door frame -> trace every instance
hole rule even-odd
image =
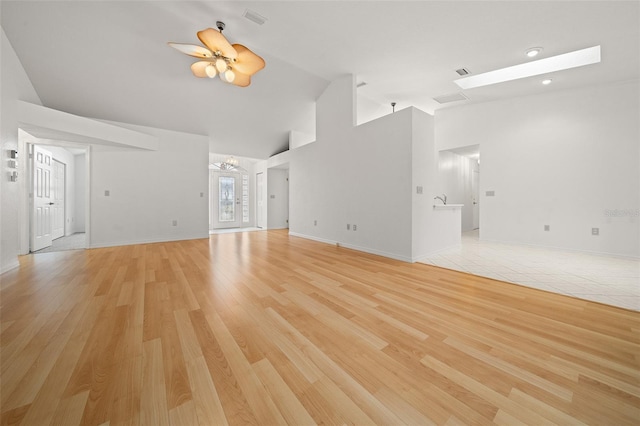
[[[234,171],[227,171],[211,170],[210,177],[210,204],[209,208],[210,222],[210,230],[234,228],[239,228],[243,227],[242,194],[242,173]],[[232,177],[234,180],[234,221],[230,222],[219,222],[219,181],[220,177]]]
[[[53,162],[62,165],[62,203],[61,207],[62,211],[62,236],[57,236],[53,233],[56,229],[55,219],[56,217],[55,212],[53,216],[52,235],[52,239],[56,240],[55,239],[63,237],[67,235],[67,231],[66,212],[67,214],[66,201],[67,169],[67,164],[54,157],[53,158]],[[53,190],[55,199],[51,200],[54,202],[54,210],[59,200],[58,196],[59,195],[55,184]],[[55,165],[52,177],[52,182],[56,181],[55,180],[56,176]]]
[[[18,184],[19,199],[18,214],[18,229],[19,255],[26,255],[30,253],[31,209],[31,200],[30,196],[31,192],[32,178],[31,161],[29,157],[32,154],[32,145],[53,146],[65,148],[80,148],[85,150],[85,248],[91,248],[91,179],[92,147],[90,144],[78,143],[39,139],[19,128],[18,131],[18,153],[25,153],[20,155],[22,160],[18,162],[18,171],[19,175]]]

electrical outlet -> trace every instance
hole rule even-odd
[[[597,236],[599,235],[599,228],[592,228],[592,235]]]
[[[176,226],[178,225],[178,221],[177,220],[173,220],[172,222],[172,226]]]
[[[416,193],[419,194],[423,194],[423,187],[421,186],[417,186],[416,189]]]
[[[109,190],[105,190],[104,193],[105,196],[110,196],[110,192]]]
[[[347,224],[347,230],[350,230],[351,229],[351,225],[349,224]]]
[[[317,226],[317,220],[314,220],[314,226]]]
[[[357,231],[357,226],[355,223],[353,226],[353,231]]]
[[[544,231],[550,231],[550,225],[544,225]]]
[[[204,193],[202,192],[200,192],[200,197],[203,198],[204,197]]]

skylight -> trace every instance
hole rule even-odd
[[[470,89],[514,80],[528,77],[535,76],[591,64],[599,63],[601,59],[600,52],[600,45],[559,55],[504,68],[484,73],[461,78],[454,81],[457,85],[463,89]]]

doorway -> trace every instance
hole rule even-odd
[[[233,173],[213,173],[213,181],[211,186],[213,190],[211,199],[212,201],[211,211],[213,215],[212,221],[214,229],[229,228],[237,228],[242,226],[242,208],[240,188],[240,175]]]
[[[84,223],[88,223],[88,208],[85,208],[85,202],[88,198],[88,152],[88,147],[81,147],[77,144],[55,145],[47,143],[24,132],[20,132],[20,144],[27,153],[25,164],[26,178],[20,188],[21,220],[21,254],[83,249],[87,247],[87,236]]]
[[[438,161],[438,194],[446,194],[448,204],[462,204],[461,221],[461,231],[465,232],[480,229],[480,223],[480,158],[480,145],[471,145],[469,146],[440,151]]]

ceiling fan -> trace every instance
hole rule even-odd
[[[170,46],[188,55],[202,59],[192,64],[191,69],[194,75],[201,78],[213,78],[219,75],[222,81],[241,87],[246,87],[250,85],[252,76],[266,66],[264,60],[242,44],[230,44],[221,32],[226,28],[223,22],[217,20],[216,25],[218,29],[208,28],[197,33],[198,39],[206,46],[168,42]]]

